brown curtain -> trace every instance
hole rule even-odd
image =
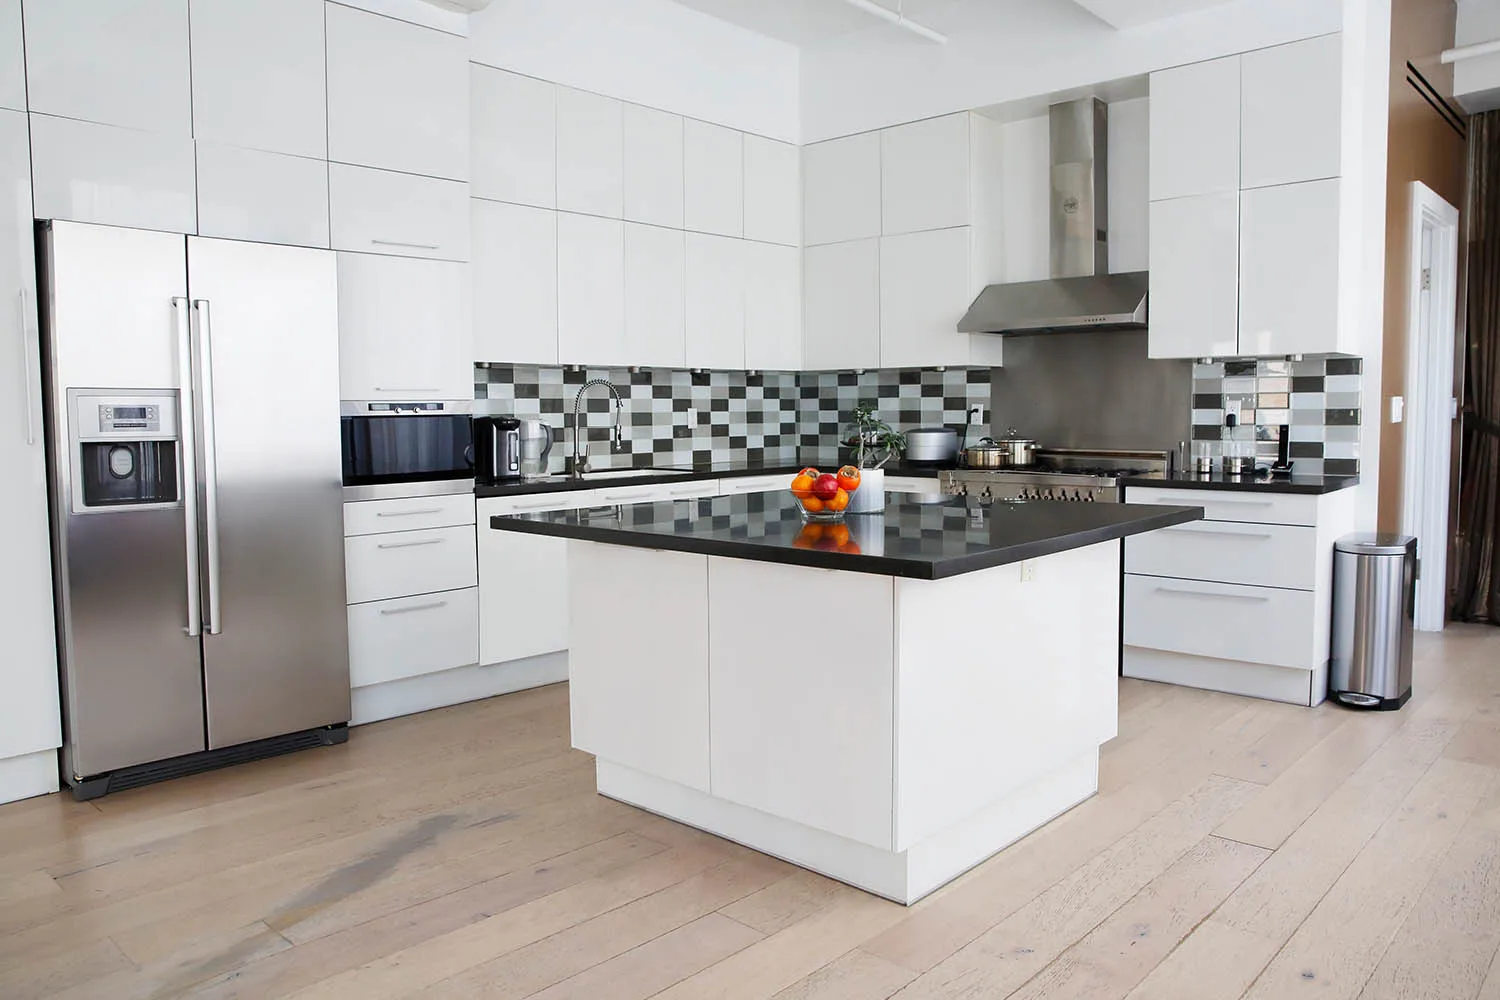
[[[1500,624],[1500,567],[1496,536],[1500,521],[1500,110],[1471,117],[1468,130],[1467,283],[1467,352],[1458,511],[1459,518],[1454,550],[1455,571],[1452,614],[1455,619]]]

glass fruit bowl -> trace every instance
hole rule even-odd
[[[790,491],[797,503],[803,521],[809,523],[838,523],[843,521],[852,499],[860,484],[860,471],[852,466],[843,466],[837,473],[821,471],[814,467],[805,467],[791,480]]]
[[[844,522],[848,503],[836,510],[830,508],[826,502],[810,497],[805,499],[793,496],[796,501],[803,521],[809,523],[839,523]]]

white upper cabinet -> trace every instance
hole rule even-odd
[[[24,0],[26,66],[31,110],[53,115],[181,136],[192,135],[187,2],[178,0]]]
[[[736,237],[744,235],[744,168],[742,134],[734,130],[689,119],[684,122],[684,226],[691,231]]]
[[[547,208],[556,206],[557,168],[556,150],[557,90],[554,84],[471,63],[471,195],[475,197]]]
[[[467,179],[469,170],[469,75],[466,38],[334,4],[326,6],[328,105],[328,157],[335,161],[451,179]]]
[[[684,222],[684,123],[680,116],[635,105],[625,105],[623,109],[623,216],[625,220],[681,230]]]
[[[969,114],[960,113],[881,130],[882,233],[891,235],[969,225],[970,221],[970,192]]]
[[[623,115],[620,101],[577,90],[560,87],[557,94],[556,179],[557,206],[560,210],[617,219],[622,217],[623,187]]]
[[[32,113],[31,122],[34,209],[37,218],[62,219],[125,227],[193,234],[197,229],[193,140],[187,136],[165,135]]]
[[[327,248],[330,244],[329,223],[328,168],[325,161],[199,141],[196,145],[198,228],[199,235],[252,241]]]
[[[745,280],[744,241],[721,236],[687,233],[686,239],[686,353],[688,366],[718,369],[745,369]]]
[[[532,207],[475,199],[471,201],[474,361],[505,363],[556,364],[558,360],[558,328],[557,213]]]
[[[412,399],[473,399],[473,368],[470,343],[470,297],[466,264],[353,253],[337,254],[341,398],[351,400]]]
[[[469,200],[466,183],[337,163],[328,164],[331,242],[334,249],[453,260],[469,259]]]
[[[1149,243],[1150,321],[1148,333],[1148,355],[1154,358],[1230,357],[1240,353],[1237,339],[1239,282],[1239,193],[1232,191],[1151,202]]]
[[[1239,353],[1246,355],[1277,355],[1341,351],[1338,308],[1340,180],[1331,179],[1248,190],[1241,194],[1240,294],[1239,299]]]
[[[881,136],[877,131],[803,146],[803,234],[806,245],[810,246],[879,236],[881,232]]]
[[[798,146],[747,134],[743,136],[744,152],[744,234],[747,239],[795,247],[800,246],[801,224],[801,195],[800,154]]]
[[[1337,33],[1247,53],[1241,57],[1241,121],[1242,125],[1241,188],[1251,188],[1340,176],[1341,40]]]
[[[559,212],[557,220],[558,236],[558,330],[559,362],[566,364],[618,365],[630,363],[625,350],[624,326],[625,304],[624,227],[621,221]]]
[[[626,355],[633,365],[682,368],[686,363],[685,327],[686,271],[685,233],[679,231],[627,222],[624,233],[625,287],[625,335]]]
[[[806,369],[875,368],[880,366],[881,323],[880,318],[880,255],[878,238],[806,248],[804,252],[803,309],[803,364]]]
[[[26,90],[25,65],[21,11],[21,0],[0,0],[0,109],[24,110],[26,106]]]
[[[957,324],[972,300],[970,229],[962,227],[885,237],[880,240],[880,366],[885,368],[936,365],[967,365],[970,360],[970,335],[957,332]]]
[[[191,46],[193,135],[199,140],[322,159],[327,155],[324,19],[324,0],[259,0],[251,5],[239,0],[191,0]]]
[[[1155,200],[1238,190],[1240,186],[1240,58],[1236,56],[1151,73],[1150,82],[1150,199]]]
[[[787,371],[800,369],[802,362],[801,335],[801,255],[798,248],[767,243],[746,242],[741,246],[744,255],[745,311],[745,332],[744,363],[747,369]]]

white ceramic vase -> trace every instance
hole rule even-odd
[[[883,513],[885,506],[884,469],[867,469],[861,471],[861,479],[859,487],[852,495],[847,509],[849,513],[858,514]]]

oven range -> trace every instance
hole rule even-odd
[[[1122,502],[1120,479],[1126,476],[1166,477],[1169,467],[1168,452],[1068,449],[1038,450],[1036,462],[1030,467],[990,470],[960,468],[940,473],[940,485],[945,493],[991,501],[1014,502],[1041,500],[1076,502]]]

